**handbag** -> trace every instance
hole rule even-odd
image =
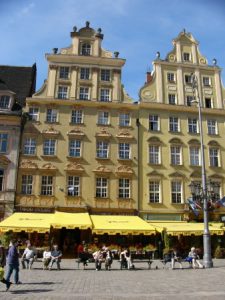
[[[4,276],[4,268],[2,267],[0,267],[0,281],[3,280]]]

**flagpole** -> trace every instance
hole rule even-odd
[[[203,129],[202,124],[202,104],[201,100],[199,96],[198,84],[198,80],[195,74],[192,74],[192,87],[195,94],[196,100],[198,104],[199,129],[200,136],[201,152],[201,156],[202,178],[202,187],[203,209],[204,226],[203,239],[203,251],[204,249],[203,262],[205,268],[212,268],[213,266],[212,258],[211,253],[211,238],[209,228],[209,224],[208,203],[208,194],[206,178],[205,158],[204,151]]]

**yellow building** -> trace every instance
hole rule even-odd
[[[224,196],[225,190],[225,151],[224,144],[225,128],[224,124],[225,116],[224,104],[225,92],[221,82],[221,70],[214,59],[213,64],[208,64],[207,59],[200,53],[197,42],[191,34],[184,31],[173,41],[173,50],[169,52],[165,59],[161,59],[158,51],[157,59],[153,61],[153,72],[147,74],[147,81],[140,91],[139,120],[139,157],[140,175],[139,180],[140,196],[140,214],[144,219],[153,220],[191,220],[193,216],[186,203],[186,199],[190,196],[190,190],[188,185],[192,182],[201,182],[201,167],[199,125],[197,104],[193,103],[193,92],[191,82],[191,73],[196,74],[198,81],[199,95],[202,102],[203,130],[205,149],[206,171],[207,179],[219,184],[219,191],[216,197]],[[225,212],[220,208],[211,213],[211,219],[218,220]]]
[[[86,26],[78,31],[75,26],[71,32],[72,46],[59,50],[54,48],[52,54],[47,54],[46,58],[48,62],[48,77],[41,89],[34,94],[31,98],[27,98],[25,111],[29,113],[30,119],[26,124],[23,131],[16,200],[16,211],[47,212],[55,209],[63,211],[76,212],[88,211],[93,214],[109,213],[114,214],[135,214],[138,208],[137,198],[138,188],[138,172],[137,133],[136,120],[138,116],[138,107],[126,94],[121,83],[121,72],[126,60],[119,58],[119,52],[110,53],[102,48],[103,35],[100,28],[96,31],[89,26],[89,22],[86,22]]]

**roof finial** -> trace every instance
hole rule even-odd
[[[184,27],[183,31],[184,35],[186,33],[186,29]]]
[[[74,33],[75,32],[77,31],[77,27],[75,25],[73,28]]]
[[[88,21],[86,21],[86,28],[89,28],[90,24],[90,22]]]
[[[217,59],[215,57],[213,60],[213,65],[216,66],[217,64]]]
[[[158,50],[156,53],[156,58],[159,59],[160,59],[160,52]]]

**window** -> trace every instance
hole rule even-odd
[[[80,79],[85,80],[89,80],[90,78],[90,69],[88,68],[81,68],[80,71]]]
[[[130,179],[124,178],[120,178],[119,181],[119,198],[130,198]]]
[[[87,87],[80,87],[79,99],[82,100],[89,100],[89,88]]]
[[[35,155],[36,153],[36,139],[34,138],[26,138],[24,142],[23,154],[28,155]]]
[[[130,159],[130,144],[126,143],[119,143],[119,159]]]
[[[217,121],[215,120],[207,120],[208,134],[211,135],[216,135],[218,133],[217,130]]]
[[[55,155],[55,152],[56,140],[52,139],[46,139],[45,141],[44,139],[43,148],[43,155],[47,155],[52,156],[50,155]]]
[[[159,131],[159,117],[156,115],[150,115],[149,118],[149,130],[152,131]]]
[[[179,146],[171,146],[171,164],[174,165],[181,165],[181,147]]]
[[[217,148],[211,148],[210,147],[209,152],[210,166],[213,167],[219,167],[220,163],[219,162],[219,149]]]
[[[119,116],[119,126],[130,126],[130,114],[128,113],[120,113]]]
[[[108,196],[108,179],[106,178],[96,178],[96,197],[101,198],[107,198]]]
[[[83,45],[82,43],[81,50],[81,55],[90,56],[91,54],[91,45],[88,43],[84,43]]]
[[[0,133],[0,153],[6,153],[7,151],[8,138],[8,134],[4,133]]]
[[[39,108],[35,107],[30,107],[29,110],[29,115],[31,120],[34,121],[38,121],[39,117]]]
[[[71,123],[74,124],[82,124],[83,122],[83,111],[81,110],[72,110],[71,117]]]
[[[2,169],[0,169],[0,191],[3,191],[4,189],[4,170]]]
[[[101,89],[100,92],[100,101],[107,102],[111,101],[110,100],[110,90],[108,89]]]
[[[171,184],[171,197],[172,203],[182,203],[182,183],[179,181],[172,181]]]
[[[176,103],[176,95],[174,94],[169,94],[168,96],[168,100],[169,104],[175,105]]]
[[[160,182],[158,181],[150,181],[149,184],[149,202],[152,203],[159,203],[160,201]]]
[[[200,148],[197,146],[192,146],[189,148],[190,156],[190,165],[195,166],[200,166]]]
[[[149,163],[152,164],[160,164],[160,149],[158,145],[150,145],[149,148]]]
[[[53,177],[51,176],[42,176],[41,185],[41,195],[49,195],[49,196],[53,195]]]
[[[53,123],[57,122],[58,120],[57,121],[58,117],[57,119],[58,115],[58,111],[55,109],[47,109],[46,120],[46,122]]]
[[[69,75],[69,67],[60,67],[60,71],[59,76],[60,79],[68,79]]]
[[[198,120],[194,118],[188,118],[188,132],[190,133],[197,134],[198,132]]]
[[[108,125],[109,123],[109,112],[103,111],[99,111],[98,114],[98,124],[101,125]]]
[[[97,141],[96,148],[96,157],[99,158],[108,158],[109,154],[109,143],[106,141]]]
[[[10,96],[4,95],[0,97],[0,108],[3,109],[7,109],[9,108],[10,100]]]
[[[209,86],[211,85],[211,81],[209,77],[203,77],[203,85],[208,87]]]
[[[101,70],[101,81],[110,81],[110,70],[106,70],[105,69]]]
[[[191,106],[194,99],[194,97],[189,95],[186,97],[186,102],[187,106]]]
[[[167,73],[167,81],[170,82],[175,82],[175,74],[173,73]]]
[[[22,194],[26,194],[31,195],[32,193],[33,177],[32,175],[22,175],[22,185],[21,190]]]
[[[58,99],[67,99],[68,95],[67,97],[68,88],[64,86],[59,86],[58,89]]]
[[[69,156],[72,157],[81,157],[81,141],[79,140],[70,140],[69,143]]]
[[[185,83],[187,84],[191,84],[192,82],[192,80],[191,75],[185,75]]]
[[[170,117],[169,120],[169,131],[173,132],[177,132],[181,131],[179,129],[179,121],[178,117]]]
[[[76,176],[68,176],[68,180],[67,193],[68,196],[80,196],[80,177]]]
[[[210,98],[205,98],[205,107],[208,108],[212,108],[212,99]]]
[[[183,55],[183,60],[186,61],[190,61],[190,53],[188,53],[184,52]]]

